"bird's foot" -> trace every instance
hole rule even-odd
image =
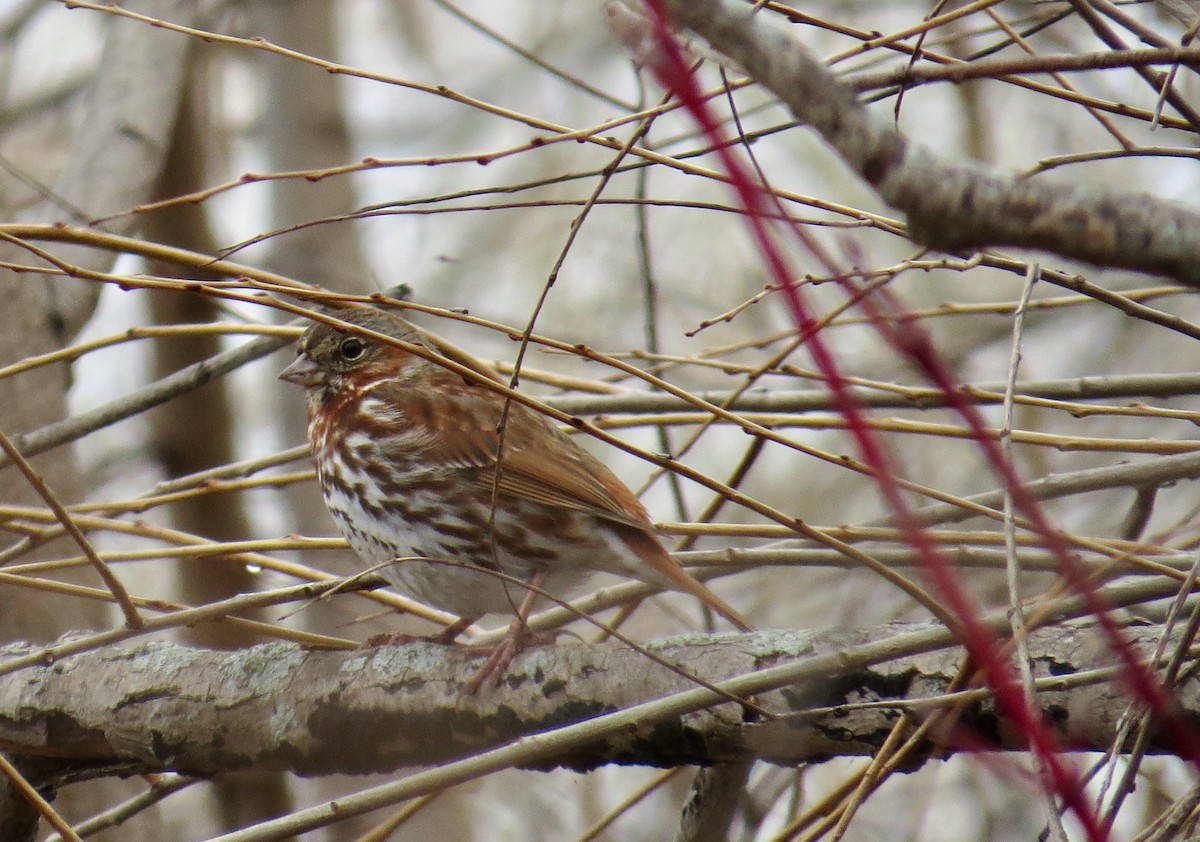
[[[557,637],[557,632],[532,632],[520,622],[516,620],[509,628],[504,638],[491,650],[485,663],[466,686],[464,691],[468,695],[475,695],[489,679],[493,685],[499,685],[504,675],[517,655],[522,651],[532,647],[553,644]]]
[[[374,646],[400,645],[417,642],[430,642],[445,645],[452,645],[458,636],[475,622],[476,617],[464,617],[445,627],[439,632],[432,635],[417,635],[405,633],[387,633],[375,635],[368,638],[365,645]]]

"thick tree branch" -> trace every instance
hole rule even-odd
[[[1100,266],[1128,268],[1172,277],[1191,286],[1200,287],[1200,213],[1144,194],[1112,192],[1037,178],[1024,179],[972,165],[946,163],[872,116],[856,96],[852,87],[838,80],[794,39],[779,20],[767,13],[751,14],[748,7],[725,0],[666,0],[675,19],[739,64],[749,75],[777,95],[799,120],[811,125],[840,156],[892,206],[906,213],[910,237],[919,243],[946,251],[966,251],[998,246],[1037,248]]]
[[[753,691],[768,720],[737,704],[695,696],[696,684],[620,644],[566,645],[531,650],[519,658],[502,686],[467,697],[461,689],[478,667],[478,655],[462,648],[420,643],[337,652],[305,650],[290,644],[269,644],[235,652],[198,650],[160,642],[75,656],[0,678],[0,749],[11,756],[56,761],[56,777],[174,770],[205,776],[232,769],[284,769],[307,775],[374,772],[441,762],[686,691],[690,700],[666,706],[662,714],[580,735],[554,752],[529,757],[528,764],[588,769],[611,762],[669,766],[757,758],[784,765],[873,752],[885,739],[901,706],[927,714],[947,703],[942,697],[960,668],[962,655],[940,626],[893,626],[861,631],[787,632],[676,638],[650,644],[657,655],[710,682],[808,663],[800,681],[780,685],[778,669],[770,680],[740,679],[740,691]],[[1128,701],[1108,670],[1096,669],[1102,645],[1088,624],[1041,629],[1029,640],[1035,675],[1043,681],[1039,700],[1066,743],[1078,749],[1105,750]],[[973,744],[1022,750],[1020,738],[982,694],[968,701],[955,727],[970,726]],[[1200,680],[1186,670],[1176,700],[1200,720]],[[1131,644],[1149,653],[1161,628],[1129,628]],[[4,659],[29,655],[29,646],[10,646]],[[957,732],[935,735],[953,751]],[[1170,754],[1171,746],[1152,738],[1152,751]]]

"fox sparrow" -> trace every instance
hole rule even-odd
[[[279,378],[305,386],[309,439],[326,504],[337,525],[357,554],[368,564],[385,564],[380,573],[401,592],[464,618],[440,636],[449,641],[482,614],[517,611],[517,622],[484,671],[494,674],[506,668],[516,650],[525,614],[532,608],[533,595],[488,573],[496,570],[561,596],[594,572],[605,571],[690,593],[744,631],[752,628],[737,612],[685,572],[671,557],[655,535],[644,507],[613,473],[537,411],[379,338],[317,322],[302,335],[298,358]],[[400,317],[363,305],[336,310],[338,319],[385,336],[423,346],[421,339]],[[499,429],[506,405],[508,413],[502,437]],[[435,564],[422,558],[455,562]]]

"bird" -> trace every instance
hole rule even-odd
[[[314,321],[299,340],[297,359],[278,376],[305,388],[308,439],[324,500],[335,524],[356,554],[401,593],[462,618],[435,638],[449,643],[480,617],[498,612],[516,615],[506,636],[471,684],[476,690],[489,676],[498,681],[522,645],[522,632],[538,588],[560,597],[576,591],[593,573],[606,572],[691,594],[742,631],[752,631],[750,622],[688,573],[665,550],[642,503],[614,473],[540,412],[389,340],[432,350],[410,323],[399,316],[371,305],[348,305],[330,313],[345,325]],[[534,588],[527,590],[495,575],[496,571]]]

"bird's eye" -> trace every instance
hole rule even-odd
[[[365,349],[362,340],[356,337],[347,337],[340,342],[339,351],[343,359],[350,361],[356,360],[363,355]]]

